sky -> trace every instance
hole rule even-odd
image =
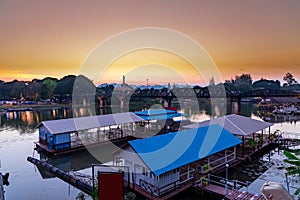
[[[204,73],[196,67],[184,57],[171,52],[158,49],[140,49],[120,55],[112,60],[108,66],[94,66],[87,76],[97,84],[105,82],[120,82],[124,74],[128,83],[143,84],[148,80],[149,84],[178,83],[202,84],[207,82],[208,77],[219,77],[222,81],[230,79],[243,73],[249,73],[255,81],[262,78],[269,79],[278,79],[283,83],[283,76],[289,71],[300,83],[300,0],[253,0],[249,1],[227,0],[189,0],[185,1],[175,0],[154,1],[136,0],[113,1],[91,0],[0,0],[0,80],[9,81],[16,79],[21,80],[31,80],[35,78],[55,77],[59,78],[71,74],[77,75],[83,72],[82,68],[89,59],[92,52],[109,39],[129,30],[146,27],[157,27],[176,31],[190,38],[204,49],[215,65],[218,72]],[[105,58],[123,48],[122,43],[110,46]],[[197,52],[186,52],[192,57],[198,57]],[[145,35],[135,38],[147,40],[149,35]],[[177,45],[177,40],[173,40],[171,45]],[[104,59],[101,54],[98,59]]]

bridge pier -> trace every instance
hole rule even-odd
[[[119,96],[120,104],[120,109],[123,110],[124,110],[124,109],[129,107],[129,102],[127,97],[123,96],[121,96],[120,98]]]
[[[231,98],[232,109],[232,113],[235,114],[239,114],[241,110],[241,97],[238,96],[238,97]]]
[[[105,107],[107,107],[107,98],[102,96],[98,96],[99,104],[100,108]]]
[[[168,99],[164,99],[164,107],[172,107],[172,98],[166,98]]]

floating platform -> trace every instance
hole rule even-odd
[[[252,194],[248,192],[244,191],[234,190],[228,189],[228,194],[226,197],[226,189],[223,187],[218,186],[213,184],[210,184],[202,188],[203,190],[204,191],[222,196],[229,200],[264,200],[264,197],[261,195],[256,194]]]
[[[110,143],[112,143],[116,145],[120,145],[120,146],[126,143],[130,140],[136,139],[135,137],[131,136],[126,136],[126,137],[109,140],[106,141],[93,143],[84,145],[85,144],[80,144],[72,146],[68,148],[60,149],[57,150],[53,149],[49,149],[46,145],[39,142],[34,142],[38,151],[42,151],[49,155],[55,155],[53,156],[59,155],[71,153],[78,151],[84,150],[90,148],[97,147],[109,144]]]

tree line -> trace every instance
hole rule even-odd
[[[112,84],[101,88],[97,88],[93,83],[93,82],[86,77],[82,75],[77,76],[73,75],[69,75],[60,79],[49,77],[47,77],[41,80],[37,79],[33,79],[32,81],[20,81],[16,80],[9,82],[5,82],[0,80],[0,100],[13,100],[11,99],[30,101],[37,101],[41,100],[50,99],[54,100],[61,102],[66,102],[70,101],[74,92],[80,94],[88,93],[86,91],[93,91],[97,94],[111,94],[114,88]],[[280,80],[273,80],[261,79],[257,81],[253,82],[252,78],[250,74],[244,74],[237,76],[233,79],[225,81],[224,85],[233,91],[246,92],[255,89],[277,89],[296,90],[300,90],[300,85],[291,73],[287,73],[283,78],[284,83],[281,87]],[[215,85],[213,76],[209,82],[209,85]],[[76,88],[73,87],[76,82]]]
[[[47,77],[41,80],[37,79],[33,79],[32,81],[21,81],[15,80],[8,82],[0,81],[0,100],[11,100],[15,99],[18,100],[33,101],[37,101],[51,99],[51,100],[56,99],[60,101],[69,101],[73,93],[73,89],[75,81],[77,81],[76,85],[81,87],[83,91],[87,88],[90,90],[96,90],[96,88],[92,81],[82,75],[77,76],[73,75],[69,75],[60,79],[49,77]]]
[[[236,91],[245,92],[257,89],[275,89],[296,90],[300,90],[300,85],[291,73],[287,72],[283,77],[283,81],[285,82],[281,87],[281,84],[279,80],[268,80],[263,78],[259,79],[261,80],[253,81],[251,75],[249,74],[243,74],[239,76],[235,76],[235,79],[227,80],[225,81],[225,85],[233,91]]]

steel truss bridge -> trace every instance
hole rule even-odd
[[[296,97],[298,94],[295,92],[290,91],[281,89],[257,89],[249,91],[244,93],[237,91],[233,91],[226,87],[214,86],[208,86],[210,87],[180,88],[175,88],[170,90],[165,88],[160,90],[156,89],[142,89],[144,90],[137,89],[132,93],[130,98],[161,98],[165,99],[186,98],[223,98],[238,99],[250,97],[259,97],[263,98],[270,97]]]

